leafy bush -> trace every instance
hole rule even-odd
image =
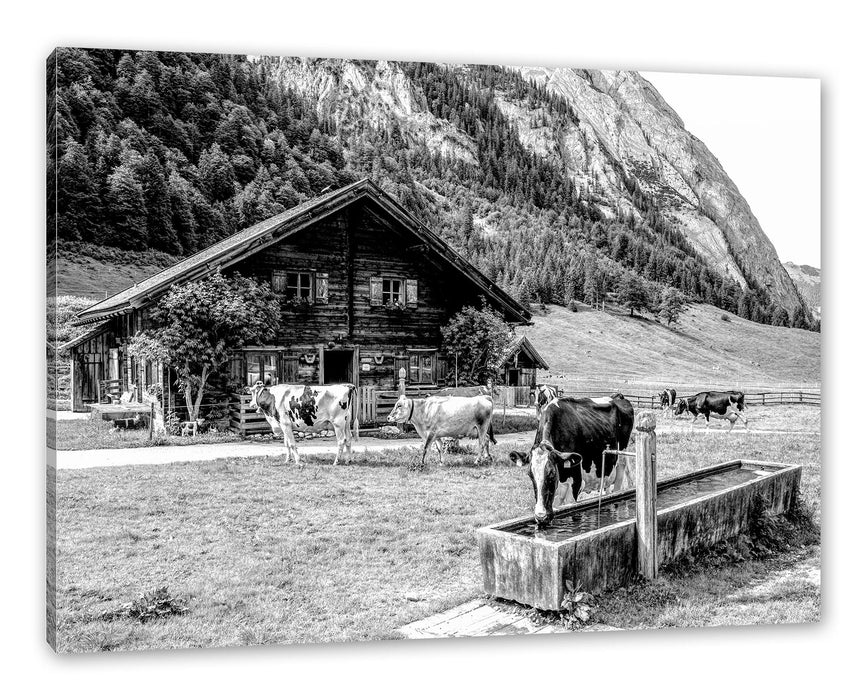
[[[560,617],[564,625],[569,629],[575,629],[589,622],[591,614],[591,607],[594,601],[592,595],[585,591],[580,590],[581,585],[579,581],[575,584],[568,580],[565,582],[566,592],[560,605],[561,610]]]
[[[186,600],[170,594],[167,587],[164,586],[153,591],[141,594],[138,599],[113,611],[107,611],[100,614],[97,618],[104,621],[126,618],[130,618],[143,623],[176,615],[183,615],[190,611]]]

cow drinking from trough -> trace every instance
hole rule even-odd
[[[624,464],[618,465],[618,455],[610,454],[602,458],[606,448],[625,449],[629,442],[634,422],[634,410],[630,402],[619,393],[611,397],[599,398],[557,398],[547,403],[542,411],[534,443],[529,453],[511,452],[509,456],[518,466],[528,465],[535,498],[534,514],[537,523],[544,527],[553,518],[553,501],[558,485],[572,478],[572,495],[576,500],[583,484],[584,472],[600,480],[608,476],[617,467],[615,490],[621,488]]]
[[[250,389],[252,396],[250,406],[263,415],[275,433],[279,428],[283,433],[287,464],[291,453],[296,465],[300,466],[300,455],[294,441],[294,431],[316,432],[329,428],[334,430],[337,443],[337,453],[334,462],[336,466],[345,449],[348,461],[351,457],[351,427],[352,405],[356,389],[353,384],[338,384],[322,386],[280,384],[267,386],[260,381]]]
[[[425,399],[400,396],[388,417],[388,421],[394,423],[412,423],[423,442],[421,463],[423,467],[427,452],[432,442],[436,441],[440,466],[443,462],[443,451],[440,439],[446,437],[457,438],[474,435],[477,430],[478,442],[478,453],[475,463],[479,463],[484,456],[491,460],[489,442],[495,443],[491,425],[493,414],[493,399],[487,395],[474,396],[431,396]]]
[[[733,428],[734,424],[740,417],[748,430],[748,421],[742,412],[745,408],[745,398],[742,391],[705,391],[690,397],[680,399],[675,412],[676,417],[688,411],[693,416],[691,428],[699,416],[704,416],[708,431],[710,417],[729,421],[729,433]]]

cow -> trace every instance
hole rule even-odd
[[[352,444],[351,421],[353,402],[357,388],[352,384],[337,384],[320,386],[281,384],[266,386],[260,381],[250,389],[252,396],[250,406],[263,415],[275,433],[282,429],[286,451],[285,461],[288,465],[290,455],[294,458],[295,464],[300,467],[300,455],[294,441],[294,430],[316,432],[330,427],[334,430],[337,442],[337,452],[333,465],[337,465],[343,453],[347,453],[347,464],[351,457]]]
[[[596,398],[556,398],[546,403],[542,411],[533,446],[528,453],[512,451],[508,457],[519,466],[527,466],[535,498],[534,514],[536,522],[540,527],[545,527],[553,517],[553,501],[558,485],[572,479],[571,490],[575,501],[583,483],[584,472],[600,480],[608,476],[617,467],[615,490],[621,487],[624,468],[618,462],[618,454],[602,455],[607,448],[624,449],[628,445],[634,422],[634,410],[631,403],[620,393],[610,397]]]
[[[673,410],[674,410],[677,393],[675,389],[671,388],[667,388],[660,392],[658,395],[660,399],[660,404],[663,414],[672,414]]]
[[[445,387],[431,394],[431,396],[452,396],[463,397],[486,396],[492,396],[494,390],[492,386],[484,385],[475,385],[477,386],[459,387]],[[498,444],[495,439],[491,420],[488,432],[488,438],[493,445]],[[440,444],[437,440],[437,448],[441,450]]]
[[[710,417],[729,421],[729,432],[733,429],[734,423],[741,418],[748,431],[748,421],[742,412],[745,408],[745,398],[742,391],[704,391],[692,396],[680,399],[674,414],[678,416],[686,412],[693,414],[692,427],[699,416],[704,416],[708,431]]]
[[[423,442],[421,461],[422,467],[431,443],[435,441],[439,455],[439,465],[443,465],[443,451],[440,438],[447,437],[457,438],[474,435],[473,431],[477,431],[478,441],[478,454],[475,461],[476,465],[485,457],[491,459],[489,443],[494,441],[492,432],[493,400],[487,394],[468,397],[456,396],[431,396],[425,399],[402,396],[398,399],[387,420],[392,423],[412,423]]]
[[[546,405],[558,397],[557,388],[547,385],[540,385],[537,390],[536,403],[536,410],[537,416],[539,419],[545,406]]]

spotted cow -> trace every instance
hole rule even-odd
[[[252,396],[250,406],[263,415],[276,434],[278,429],[282,431],[286,450],[286,464],[291,454],[296,464],[300,467],[300,455],[294,441],[294,431],[315,432],[330,428],[334,430],[337,442],[337,452],[334,463],[336,465],[343,453],[347,452],[347,463],[351,458],[351,430],[352,406],[356,389],[353,384],[339,384],[320,386],[280,384],[267,386],[260,381],[250,389]]]

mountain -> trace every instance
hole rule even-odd
[[[511,67],[507,68],[543,90],[532,95],[512,94],[495,86],[495,105],[515,128],[524,147],[564,171],[577,189],[608,221],[622,215],[644,219],[646,203],[636,201],[636,195],[654,200],[655,214],[681,231],[700,256],[716,271],[746,288],[750,284],[763,288],[792,315],[802,305],[795,287],[749,206],[708,148],[684,128],[683,122],[650,83],[636,72],[584,70],[565,68]],[[449,120],[434,118],[420,88],[413,83],[409,66],[388,61],[370,62],[282,58],[273,70],[280,81],[312,99],[321,118],[332,118],[342,131],[357,132],[372,125],[387,130],[398,124],[410,139],[445,157],[477,164],[477,144]],[[450,66],[470,88],[487,89],[466,66]],[[555,104],[570,107],[565,119],[557,119]]]
[[[559,303],[586,302],[601,308],[637,277],[651,306],[672,286],[693,302],[705,302],[757,322],[811,328],[814,321],[742,197],[708,149],[683,128],[682,121],[638,73],[332,59],[315,59],[59,48],[48,62],[48,231],[66,253],[106,248],[96,259],[120,260],[127,251],[182,257],[329,189],[369,176],[497,283],[524,302]]]
[[[821,316],[821,269],[806,265],[798,265],[792,262],[786,262],[784,266],[803,299],[809,307],[813,315],[816,319],[820,320]]]

